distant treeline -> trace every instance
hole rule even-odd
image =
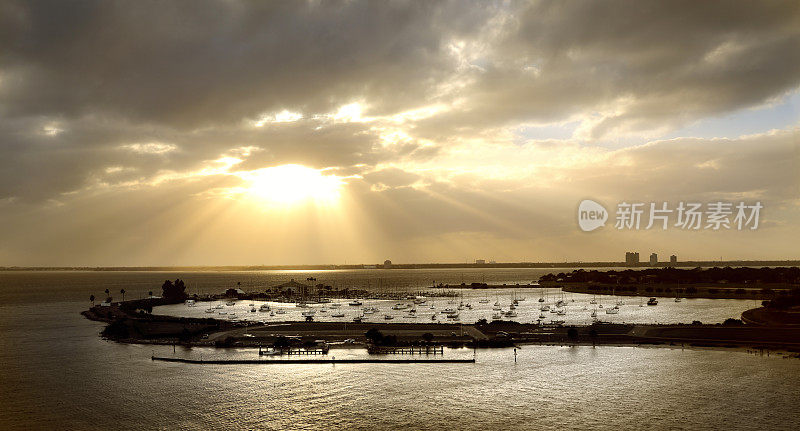
[[[779,283],[795,285],[800,285],[800,268],[796,267],[755,268],[751,267],[720,267],[687,269],[667,268],[656,268],[641,270],[603,271],[579,269],[568,273],[550,273],[540,277],[540,282],[591,283],[615,284],[619,285],[651,283],[668,284],[699,284],[703,283],[724,284],[748,284]]]

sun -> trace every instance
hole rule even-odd
[[[332,175],[323,175],[321,171],[300,165],[292,164],[260,169],[248,172],[241,176],[247,181],[246,191],[248,195],[270,203],[281,204],[291,204],[310,201],[317,203],[331,204],[338,201],[342,182],[339,177]]]

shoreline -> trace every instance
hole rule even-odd
[[[422,346],[426,345],[487,348],[532,345],[572,346],[576,345],[645,346],[704,348],[708,347],[800,352],[800,328],[745,325],[697,325],[693,324],[659,325],[595,323],[591,325],[557,326],[500,321],[483,324],[437,323],[398,323],[300,322],[295,321],[253,324],[212,319],[186,318],[126,312],[118,304],[107,307],[94,307],[81,313],[89,320],[100,321],[108,324],[101,334],[105,339],[125,344],[160,345],[179,345],[187,347],[213,347],[217,348],[270,346],[280,338],[291,341],[296,345],[313,341],[329,343],[331,348],[356,348],[369,344],[365,335],[368,330],[375,329],[394,340],[390,346]]]

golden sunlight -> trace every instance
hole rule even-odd
[[[290,204],[305,201],[312,201],[322,203],[331,204],[337,201],[342,183],[339,177],[332,175],[324,175],[318,170],[295,164],[289,164],[280,166],[261,169],[241,174],[242,178],[250,182],[246,188],[247,194],[268,202],[282,204]]]

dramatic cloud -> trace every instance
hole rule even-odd
[[[367,260],[461,260],[467,255],[491,253],[495,259],[614,258],[621,249],[655,241],[700,257],[716,256],[743,240],[723,233],[702,242],[682,234],[578,233],[572,216],[578,200],[592,196],[611,205],[619,200],[758,199],[767,204],[764,234],[747,236],[753,247],[740,255],[794,257],[787,239],[800,221],[797,96],[800,85],[800,5],[796,2],[569,1],[435,2],[299,1],[275,2],[219,1],[136,2],[128,1],[0,1],[0,254],[0,264],[286,263]],[[293,204],[279,211],[253,200],[253,196],[308,190],[314,184],[300,175],[289,182],[254,180],[266,168],[297,164],[337,179],[337,206]],[[709,121],[737,114],[750,123],[748,136],[704,126]],[[780,109],[792,112],[779,126],[764,126],[763,118]],[[705,132],[701,138],[676,133],[688,125]]]

